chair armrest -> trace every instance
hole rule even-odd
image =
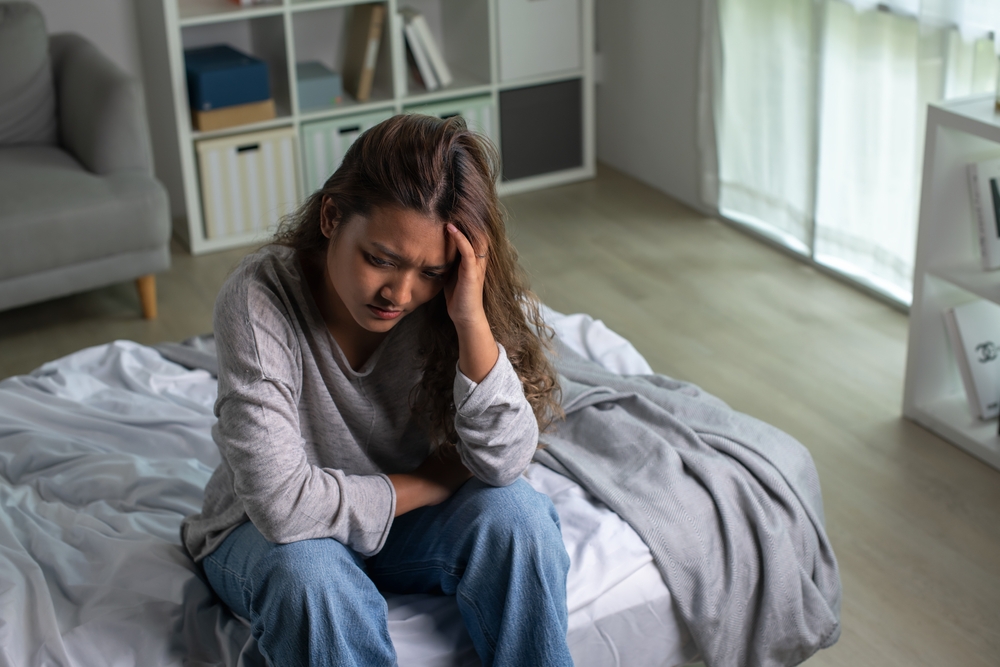
[[[87,40],[76,34],[51,35],[49,42],[57,104],[57,113],[60,144],[87,169],[99,175],[126,169],[138,169],[152,174],[152,159],[149,133],[140,84],[102,54]]]

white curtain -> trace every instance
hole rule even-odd
[[[910,300],[926,104],[944,99],[995,91],[998,61],[991,29],[1000,29],[1000,0],[899,0],[879,3],[859,0],[717,0],[717,37],[722,66],[713,68],[717,80],[706,84],[715,91],[714,113],[718,173],[717,204],[722,215],[756,227],[823,264],[847,274],[907,304]]]

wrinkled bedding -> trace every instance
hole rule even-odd
[[[191,370],[164,358],[158,351],[125,340],[81,351],[46,364],[31,374],[0,381],[0,666],[262,665],[246,625],[219,605],[179,546],[178,526],[183,516],[199,509],[203,487],[219,459],[210,435],[216,381],[205,370]],[[570,648],[578,665],[680,665],[694,658],[697,650],[645,543],[627,523],[571,480],[534,463],[525,476],[536,488],[554,499],[572,562],[568,587]],[[479,664],[450,597],[390,596],[390,630],[402,667]],[[650,373],[648,365],[629,343],[586,315],[562,316],[549,310],[547,314],[565,344],[615,373]]]

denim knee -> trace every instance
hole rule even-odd
[[[363,560],[347,547],[333,539],[312,539],[274,546],[258,560],[247,581],[259,590],[254,591],[256,596],[264,594],[304,599],[321,600],[327,596],[335,596],[337,590],[342,588],[332,584],[338,581],[353,579],[352,571],[363,575],[364,565]]]
[[[524,479],[519,479],[509,486],[493,487],[474,479],[461,488],[459,493],[463,495],[462,502],[463,513],[467,513],[468,521],[479,528],[479,533],[498,543],[496,547],[503,547],[501,543],[515,541],[521,544],[530,544],[545,550],[553,550],[565,555],[558,515],[549,497],[536,491]]]
[[[386,602],[366,573],[363,560],[353,551],[333,539],[315,539],[275,546],[259,559],[248,578],[252,590],[246,591],[251,612],[251,628],[263,653],[272,664],[297,664],[369,667],[395,664],[395,653],[388,632]]]

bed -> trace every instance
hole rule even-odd
[[[0,667],[201,665],[249,666],[265,664],[244,620],[234,617],[218,602],[180,546],[178,531],[182,517],[199,509],[203,489],[220,456],[210,436],[217,383],[210,372],[177,363],[178,355],[125,340],[83,350],[43,365],[33,373],[0,381]],[[699,660],[697,648],[645,543],[628,523],[569,478],[534,462],[524,475],[535,488],[553,498],[572,563],[568,579],[569,645],[577,665],[674,667]],[[390,632],[402,667],[474,666],[480,664],[451,597],[388,596]],[[651,373],[649,366],[629,342],[586,314],[567,315],[545,310],[562,343],[611,372],[630,375]]]

